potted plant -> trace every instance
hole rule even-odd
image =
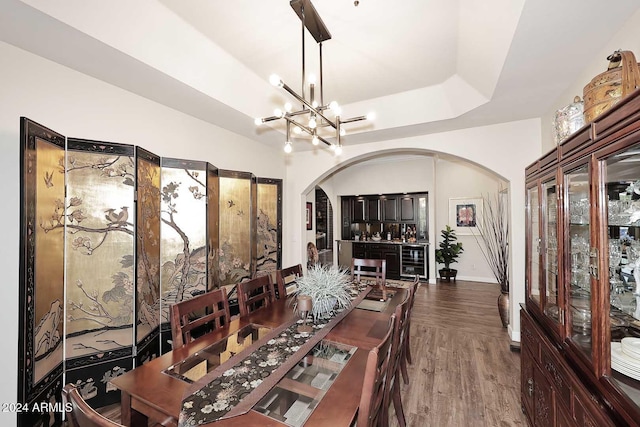
[[[502,194],[497,194],[495,199],[488,197],[483,197],[484,210],[484,214],[478,221],[477,228],[479,236],[474,233],[474,236],[478,242],[482,241],[483,245],[479,245],[482,252],[493,273],[496,280],[500,286],[501,293],[498,299],[498,305],[500,317],[504,327],[507,327],[509,323],[509,226],[505,196]]]
[[[438,264],[444,264],[444,268],[440,269],[439,272],[440,278],[445,281],[450,281],[451,277],[455,281],[457,273],[457,269],[451,269],[450,265],[456,262],[459,256],[463,251],[462,243],[457,241],[457,237],[454,230],[448,225],[441,232],[442,240],[439,244],[439,249],[436,249],[435,254],[435,259]]]
[[[316,264],[307,270],[306,274],[296,280],[297,286],[296,295],[307,295],[311,297],[312,303],[312,313],[314,320],[328,316],[333,312],[341,310],[351,305],[351,279],[346,270],[335,268],[331,266]]]

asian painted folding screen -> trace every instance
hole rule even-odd
[[[18,402],[29,404],[30,408],[34,402],[60,402],[63,377],[63,340],[64,267],[65,177],[64,171],[65,159],[65,137],[25,118],[21,118],[21,225],[19,302],[20,306],[18,371]],[[18,414],[18,423],[25,426],[44,425],[61,421],[61,413],[40,414],[29,412]],[[6,366],[7,373],[11,372],[11,367]]]
[[[133,145],[67,138],[23,117],[21,123],[21,219],[19,371],[18,400],[23,403],[43,402],[60,403],[63,381],[77,384],[83,397],[95,408],[119,401],[120,393],[109,384],[109,380],[172,349],[168,309],[173,303],[280,268],[281,249],[282,180],[253,177],[252,173],[219,170],[207,162],[164,158]],[[61,424],[61,412],[19,414],[19,425],[33,426]]]

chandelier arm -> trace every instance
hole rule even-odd
[[[307,106],[310,110],[330,124],[335,130],[336,124],[329,119],[319,110],[314,107],[306,100],[299,95],[294,91],[285,83],[281,81],[282,87],[284,89],[292,96],[297,100]]]
[[[292,124],[298,127],[307,133],[312,136],[314,136],[313,130],[308,127],[297,122],[287,116],[284,117],[287,122]],[[327,145],[329,146],[333,145],[321,136],[316,134],[315,136],[321,141]]]
[[[367,116],[358,116],[353,118],[342,120],[341,118],[340,123],[343,124],[350,123],[360,121],[367,120]]]

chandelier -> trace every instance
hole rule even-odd
[[[346,119],[340,118],[341,108],[334,100],[325,105],[323,93],[322,54],[322,42],[331,39],[331,35],[310,0],[291,0],[290,5],[302,22],[302,83],[301,94],[297,93],[276,74],[271,75],[269,80],[272,85],[283,89],[301,105],[299,109],[294,110],[292,104],[288,102],[284,104],[283,109],[276,109],[272,116],[254,119],[257,126],[265,123],[278,120],[286,120],[286,139],[283,150],[289,154],[292,150],[291,130],[298,134],[305,134],[311,137],[312,144],[317,146],[322,141],[339,156],[342,151],[342,145],[341,138],[346,134],[343,125],[360,121],[374,119],[373,113]],[[314,38],[318,45],[319,57],[319,82],[312,73],[307,77],[305,67],[305,27]],[[309,83],[308,100],[305,93],[305,82]],[[328,139],[333,138],[333,143]]]

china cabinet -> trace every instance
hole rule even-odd
[[[640,417],[640,90],[636,92],[614,108],[582,128],[553,150],[526,168],[526,296],[521,315],[522,356],[521,385],[522,407],[532,425],[541,426],[588,425],[638,425]]]

